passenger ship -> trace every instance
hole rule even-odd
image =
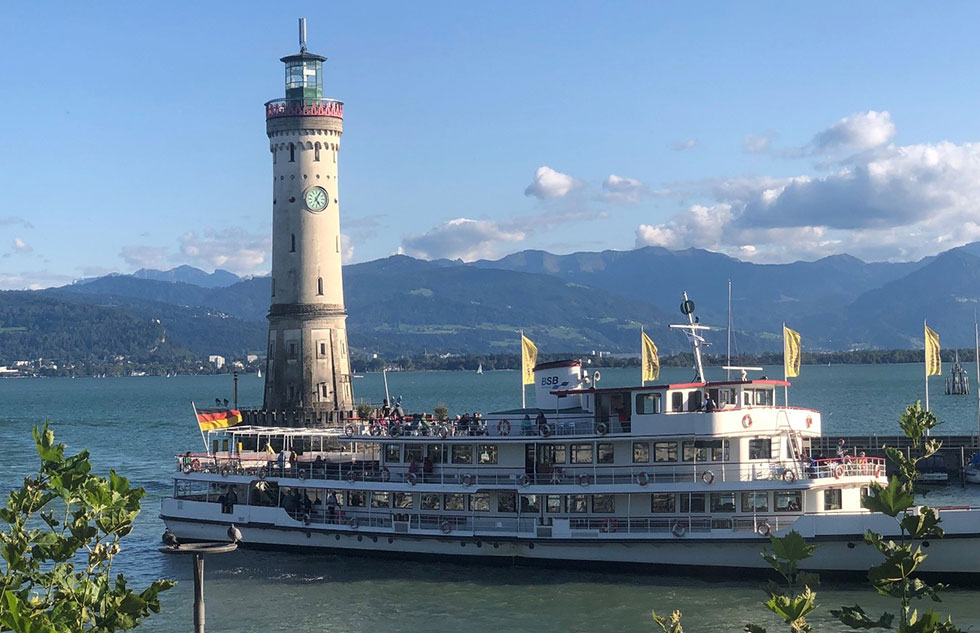
[[[819,411],[787,405],[788,381],[742,376],[736,381],[703,381],[699,344],[694,344],[698,380],[690,383],[600,388],[598,372],[591,374],[577,360],[536,365],[535,407],[494,413],[469,424],[388,419],[349,421],[343,428],[305,429],[250,425],[209,432],[209,452],[177,456],[173,496],[162,501],[162,516],[168,528],[183,540],[223,540],[230,523],[242,530],[244,547],[371,553],[389,556],[477,558],[511,564],[571,564],[666,569],[723,568],[731,572],[766,568],[760,553],[769,536],[795,530],[819,546],[807,565],[811,570],[865,571],[881,558],[862,538],[868,529],[894,535],[895,520],[860,507],[871,482],[887,483],[883,458],[811,459],[810,442],[822,432]],[[980,510],[959,507],[940,510],[946,538],[929,543],[924,571],[975,574],[975,558],[962,553],[980,546]]]

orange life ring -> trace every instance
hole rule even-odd
[[[744,415],[741,421],[743,428],[749,429],[752,425],[752,420],[751,415],[747,414],[745,415]]]
[[[708,485],[712,485],[715,481],[715,477],[714,473],[710,470],[706,470],[702,473],[701,478],[702,482]]]
[[[345,426],[345,433],[348,438],[352,437],[354,434],[355,430],[353,425],[349,424]]]
[[[845,473],[845,468],[843,464],[838,464],[834,469],[834,477],[837,479],[841,478]]]
[[[191,467],[192,471],[196,472],[200,471],[201,465],[200,460],[198,459],[193,459],[191,462]]]
[[[764,537],[768,537],[771,533],[771,527],[768,521],[763,521],[757,528],[757,533]]]
[[[687,530],[685,526],[680,523],[679,521],[675,521],[673,525],[671,530],[672,534],[676,537],[683,537],[686,533]]]
[[[811,427],[813,423],[813,417],[808,415],[806,419],[806,427],[809,428]]]
[[[875,476],[877,477],[881,477],[885,476],[886,472],[886,467],[880,464],[876,467],[875,472]]]
[[[615,533],[617,529],[617,524],[615,519],[610,518],[606,518],[603,522],[602,527],[602,532],[607,533]]]
[[[498,435],[506,436],[510,434],[511,428],[511,424],[508,419],[504,419],[498,422],[497,429]]]
[[[796,479],[796,475],[794,471],[786,469],[782,476],[783,481],[789,484],[794,483]]]

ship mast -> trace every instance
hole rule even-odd
[[[669,325],[670,328],[683,330],[691,343],[694,356],[696,374],[694,382],[705,382],[701,349],[706,343],[703,337],[698,334],[698,330],[711,330],[709,326],[701,325],[693,314],[695,307],[694,302],[688,298],[686,291],[683,291],[683,300],[680,307],[681,313],[688,317],[688,324],[673,324]]]

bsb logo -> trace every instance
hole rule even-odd
[[[560,376],[545,376],[540,379],[540,385],[545,387],[552,386],[561,386],[563,387],[568,385],[568,381],[560,382]]]

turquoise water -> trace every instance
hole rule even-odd
[[[683,609],[688,631],[736,632],[749,620],[778,626],[764,617],[759,582],[485,567],[472,565],[378,560],[350,557],[242,551],[207,560],[208,631],[268,632],[273,631],[516,631],[557,632],[651,631],[650,610]],[[231,376],[184,376],[101,379],[0,379],[0,435],[8,455],[0,464],[0,487],[13,487],[34,464],[29,428],[49,418],[56,434],[73,451],[88,447],[98,470],[115,468],[148,491],[137,527],[125,543],[119,566],[140,585],[162,575],[183,581],[164,597],[164,611],[139,630],[161,632],[191,629],[191,585],[188,560],[164,556],[155,550],[164,526],[157,516],[160,498],[171,491],[172,455],[202,446],[189,403],[193,400],[203,405],[231,395]],[[923,397],[922,367],[910,365],[844,366],[805,366],[790,393],[790,403],[823,410],[825,434],[896,434],[896,417],[907,403]],[[455,372],[393,373],[388,375],[391,396],[402,395],[408,411],[431,410],[437,404],[448,404],[452,413],[511,408],[520,404],[519,372],[459,373]],[[977,427],[976,396],[952,397],[941,395],[942,383],[934,378],[932,408],[945,424],[940,433],[974,433]],[[868,607],[884,604],[860,584],[827,584],[818,590],[824,618],[817,631],[843,630],[829,620],[828,609],[857,601]],[[960,625],[980,626],[980,590],[950,592],[940,607],[952,613]],[[377,402],[385,395],[381,374],[369,374],[354,382],[356,397]],[[261,404],[262,379],[244,375],[239,384],[241,406]],[[638,370],[602,370],[601,387],[635,383]],[[947,498],[980,503],[980,491],[951,488],[938,494],[935,503]],[[664,381],[688,381],[692,371],[667,367]],[[781,376],[781,368],[766,368],[770,377]]]

